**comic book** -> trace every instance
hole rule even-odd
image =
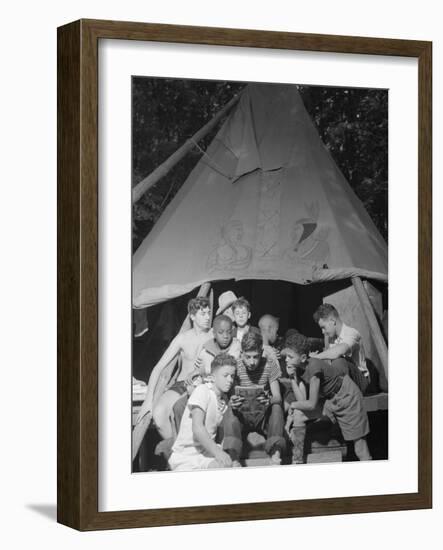
[[[239,409],[243,415],[247,415],[251,417],[259,417],[263,415],[267,407],[266,405],[257,400],[257,397],[266,395],[265,387],[261,385],[253,385],[249,386],[235,386],[235,394],[244,398],[244,401]]]

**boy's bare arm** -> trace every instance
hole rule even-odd
[[[274,381],[270,383],[271,397],[271,404],[277,403],[281,403],[282,401],[280,386],[278,380],[274,380]]]
[[[166,350],[161,358],[155,366],[150,376],[148,384],[146,402],[147,400],[148,410],[152,410],[152,405],[155,388],[162,372],[166,367],[180,352],[182,348],[182,334],[178,334],[172,341],[168,348]]]
[[[192,428],[194,437],[210,456],[212,456],[224,466],[231,466],[232,462],[228,454],[223,451],[211,438],[204,424],[205,413],[200,407],[193,407],[191,411],[192,421]]]
[[[297,375],[297,371],[295,366],[288,365],[286,368],[288,374],[291,381],[292,390],[293,390],[295,397],[297,401],[306,401],[306,389],[304,383],[300,383]]]
[[[326,359],[333,360],[343,356],[350,351],[350,346],[345,343],[341,343],[330,347],[322,352],[312,352],[309,354],[311,358],[312,357],[319,359]]]
[[[317,405],[319,396],[320,380],[317,376],[313,376],[310,381],[309,399],[300,401],[295,401],[290,405],[291,409],[305,410],[310,411],[314,410]]]
[[[304,383],[298,381],[297,377],[293,378],[291,378],[291,384],[295,397],[297,401],[305,401],[307,397],[306,393],[306,389]]]
[[[197,355],[194,366],[197,370],[202,371],[204,366],[204,349],[201,349]]]

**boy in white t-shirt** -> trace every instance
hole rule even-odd
[[[350,376],[364,394],[370,382],[370,377],[361,336],[357,330],[347,325],[342,321],[336,308],[330,304],[325,303],[318,308],[314,315],[314,319],[318,324],[323,334],[328,337],[329,347],[320,353],[314,352],[308,354],[313,358],[331,361],[331,364],[345,361],[348,367]]]
[[[215,441],[218,428],[222,422],[223,416],[227,408],[227,399],[226,395],[232,387],[235,377],[237,362],[232,356],[225,354],[218,354],[211,363],[212,382],[205,383],[196,387],[189,399],[180,426],[177,438],[172,448],[172,453],[169,459],[170,470],[183,471],[198,469],[223,468],[233,466],[231,458]]]

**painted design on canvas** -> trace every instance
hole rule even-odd
[[[243,223],[239,220],[232,220],[225,225],[221,227],[220,233],[221,233],[219,242],[209,254],[207,262],[207,266],[211,271],[220,270],[240,270],[248,267],[252,258],[252,248],[243,243],[244,231]]]
[[[327,262],[329,261],[330,251],[328,240],[330,228],[319,224],[319,220],[320,207],[318,201],[304,205],[309,216],[296,220],[294,223],[291,236],[292,244],[285,252],[285,257],[294,263],[303,262],[310,263],[313,267],[322,268],[327,268]]]

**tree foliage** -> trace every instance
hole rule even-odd
[[[352,187],[362,201],[382,235],[387,239],[387,182],[388,126],[387,91],[371,89],[353,89],[299,86],[306,107],[318,128],[321,138]],[[132,85],[133,110],[132,149],[133,153],[132,186],[136,185],[162,163],[188,139],[203,126],[237,93],[244,87],[246,83],[134,77]],[[162,179],[155,185],[134,205],[133,220],[133,245],[136,249],[178,190],[200,158],[202,152],[195,147]],[[198,144],[205,151],[222,123]]]

